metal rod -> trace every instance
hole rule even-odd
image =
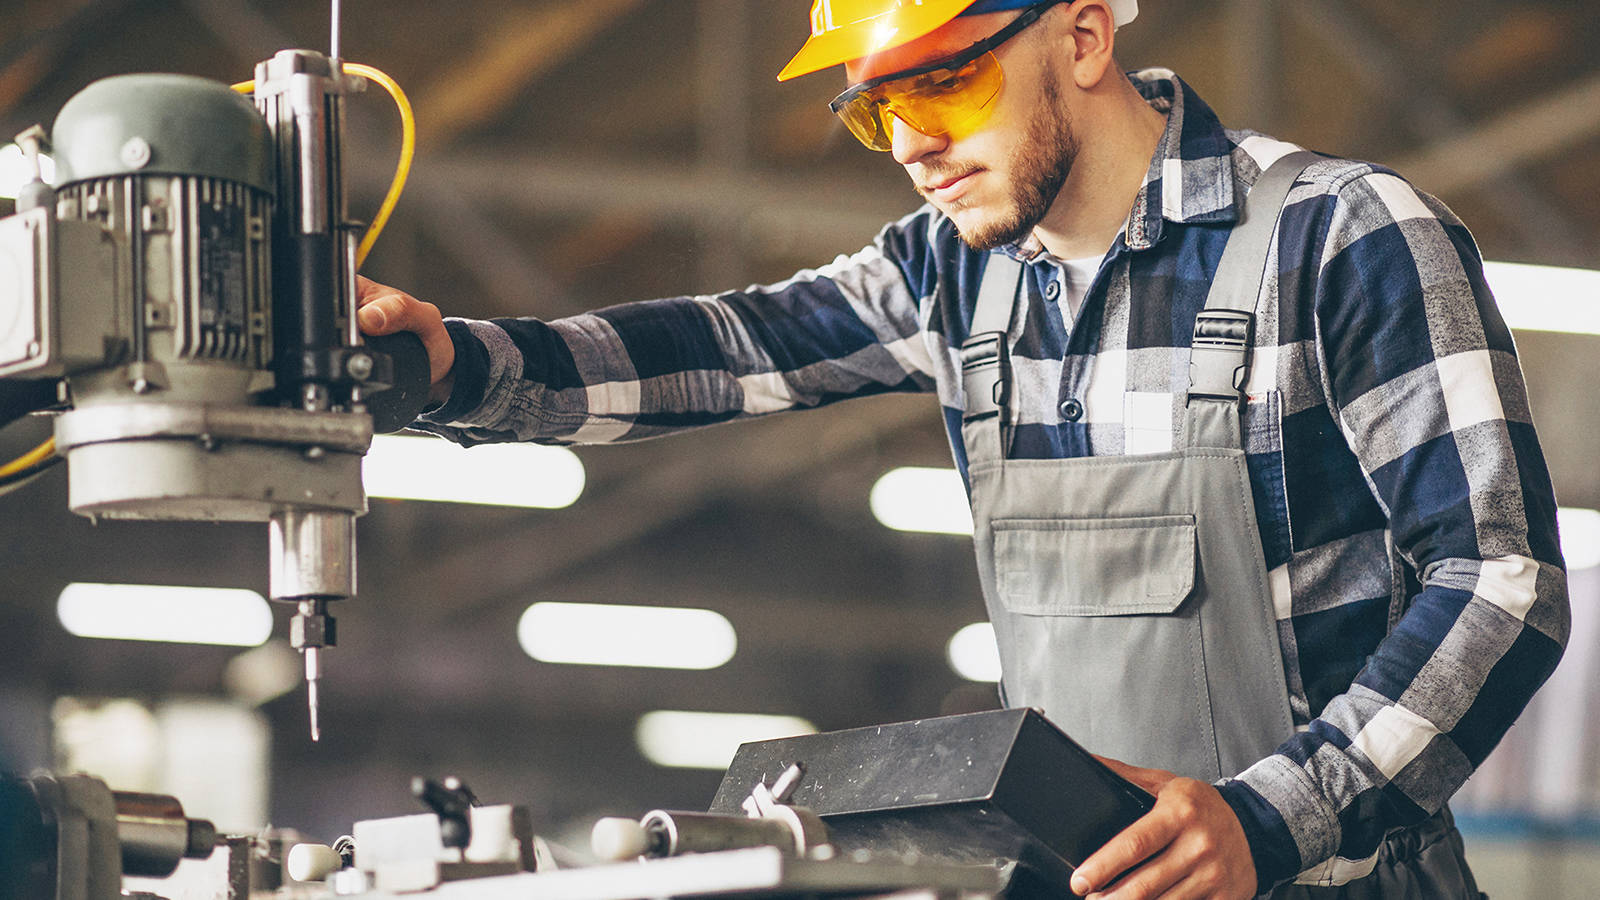
[[[331,0],[331,14],[330,57],[335,60],[341,59],[341,0]],[[335,75],[340,74],[335,71]]]

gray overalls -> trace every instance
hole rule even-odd
[[[1251,348],[1253,315],[1278,214],[1295,177],[1316,155],[1301,151],[1274,164],[1253,186],[1196,324],[1180,450],[1147,455],[1053,459],[1007,459],[1009,390],[1008,349],[1017,336],[1022,263],[1002,253],[990,254],[962,358],[966,406],[962,431],[968,457],[978,568],[1002,663],[1002,694],[1007,705],[1036,707],[1094,753],[1211,782],[1243,771],[1294,734],[1285,676],[1241,438],[1240,408]],[[1377,880],[1387,869],[1382,858],[1373,874],[1335,890],[1284,886],[1302,897],[1342,890],[1345,896],[1478,896],[1459,854],[1459,837],[1445,819],[1437,818],[1401,834],[1416,838],[1431,827],[1456,848],[1445,880]],[[1364,884],[1381,894],[1351,892]]]

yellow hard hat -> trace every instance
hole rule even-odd
[[[877,0],[813,0],[810,13],[811,35],[802,48],[777,76],[781,81],[868,56],[915,40],[935,30],[964,12],[989,11],[1030,6],[1038,0]],[[1118,27],[1137,16],[1137,0],[1107,0]]]

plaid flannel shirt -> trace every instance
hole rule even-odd
[[[1242,434],[1296,730],[1272,755],[1218,785],[1246,830],[1263,888],[1291,878],[1335,884],[1369,872],[1384,833],[1434,814],[1489,752],[1557,662],[1568,631],[1568,609],[1552,487],[1533,427],[1512,339],[1486,286],[1474,240],[1444,205],[1380,166],[1327,157],[1304,171],[1284,206],[1258,309]],[[966,336],[986,255],[966,249],[946,217],[927,206],[886,227],[866,249],[782,283],[716,295],[646,301],[549,322],[524,319],[446,322],[458,351],[453,396],[419,425],[463,443],[514,440],[567,443],[625,440],[888,391],[937,391],[957,464],[965,474],[959,345]],[[1245,192],[1266,165],[1294,147],[1253,133],[1224,130],[1210,108],[1168,70],[1149,70],[1129,76],[1169,123],[1132,210],[1073,321],[1057,301],[1060,263],[1026,246],[1002,249],[1027,260],[1025,323],[1016,348],[1013,458],[1060,458],[1169,451],[1179,431],[1192,327]]]

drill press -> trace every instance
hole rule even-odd
[[[357,327],[355,274],[361,226],[348,217],[342,175],[343,99],[365,84],[336,57],[308,50],[285,50],[256,66],[253,102],[223,83],[180,75],[124,75],[92,83],[63,106],[54,124],[55,187],[36,176],[43,131],[35,128],[18,139],[35,164],[35,180],[22,191],[16,214],[0,220],[0,379],[54,383],[55,390],[22,392],[50,397],[67,410],[55,418],[54,449],[69,461],[69,507],[90,518],[269,522],[270,596],[295,607],[290,639],[304,655],[312,740],[319,739],[320,651],[337,640],[329,603],[355,595],[354,519],[367,510],[360,469],[378,417],[389,431],[404,426],[427,402],[427,358],[414,335],[367,343]]]

